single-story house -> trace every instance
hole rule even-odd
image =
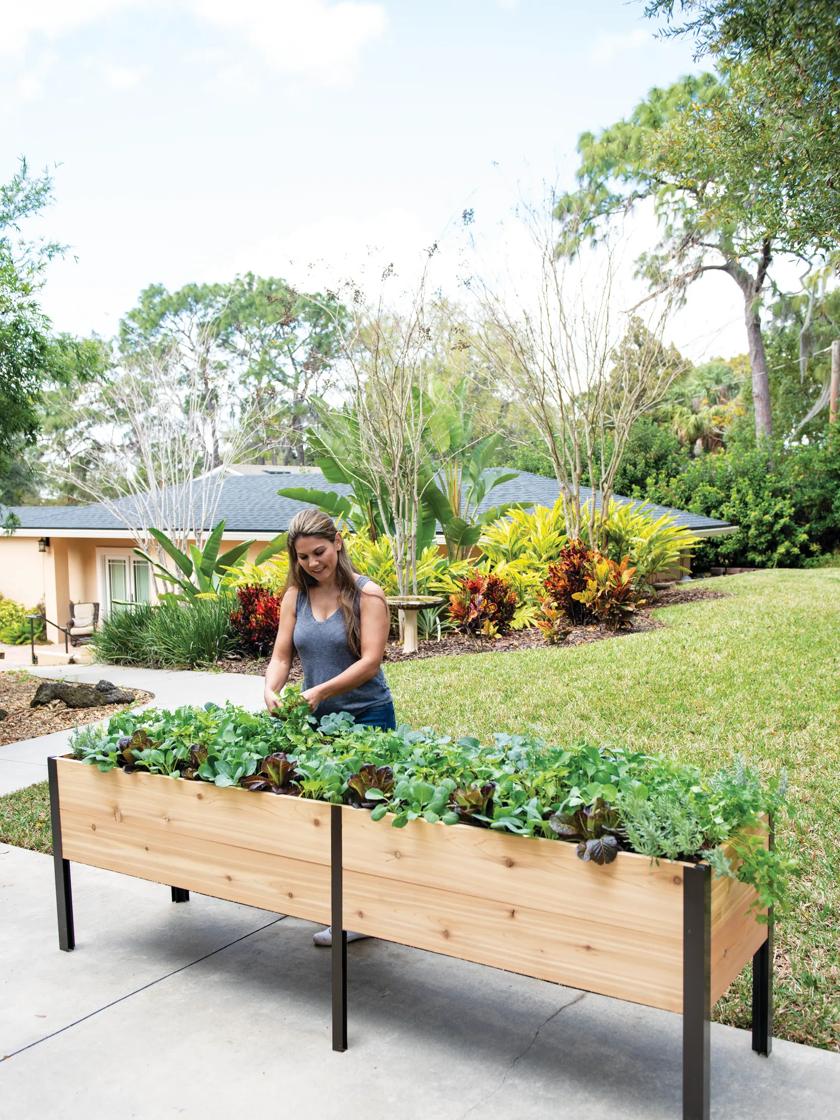
[[[136,541],[115,512],[102,504],[11,507],[20,525],[9,535],[0,537],[0,594],[30,607],[43,603],[47,621],[66,626],[70,612],[70,602],[97,602],[100,606],[100,616],[106,618],[114,601],[151,601],[155,593],[148,563],[133,553]],[[294,514],[304,507],[302,503],[278,495],[278,489],[294,486],[347,492],[349,488],[328,482],[317,469],[276,466],[235,465],[226,472],[214,522],[225,519],[224,549],[253,538],[250,559],[279,533],[286,530]],[[524,471],[493,490],[483,504],[485,508],[512,501],[552,507],[559,495],[558,481]],[[706,537],[734,532],[735,526],[684,511],[652,505],[654,517],[666,513],[699,536]],[[63,641],[62,635],[48,625],[48,637],[53,641]],[[616,495],[617,503],[632,500]]]

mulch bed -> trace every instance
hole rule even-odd
[[[534,648],[546,648],[545,639],[536,627],[493,639],[470,636],[458,633],[445,635],[439,640],[421,640],[418,651],[411,654],[404,653],[399,642],[390,641],[386,649],[384,662],[411,661],[443,656],[504,652]],[[664,624],[653,617],[651,611],[662,607],[726,597],[723,592],[686,586],[675,586],[658,591],[655,599],[646,603],[636,616],[632,629],[617,632],[608,630],[600,624],[575,627],[561,647],[576,646],[604,639],[628,636],[661,628]],[[217,666],[221,671],[244,674],[264,675],[269,659],[241,657],[218,662]],[[302,677],[299,663],[296,657],[289,676],[289,683],[299,683]]]
[[[45,706],[32,709],[30,704],[39,684],[46,679],[8,670],[0,674],[0,707],[8,712],[8,716],[0,721],[0,746],[106,719],[132,705],[109,705],[80,709],[70,709],[57,700]],[[141,690],[129,689],[135,696],[135,703],[142,703],[152,699],[153,694]]]

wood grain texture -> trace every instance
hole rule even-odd
[[[493,832],[464,825],[448,826],[417,821],[398,831],[386,820],[374,823],[366,811],[343,807],[344,926],[403,944],[667,1010],[682,1011],[683,863],[622,853],[607,867],[581,863],[572,844]],[[330,921],[330,805],[119,770],[103,773],[72,759],[60,759],[58,769],[64,857],[68,859],[319,922]],[[732,880],[712,880],[712,1001],[718,999],[764,941],[766,930],[749,910],[753,889]]]
[[[711,962],[711,999],[713,1004],[724,994],[731,983],[750,961],[767,937],[767,925],[758,922],[755,910],[750,908],[755,896],[754,889],[747,884],[732,879],[715,877],[712,883]]]
[[[329,921],[330,875],[329,806],[316,802],[257,794],[242,790],[118,770],[102,773],[77,761],[62,759],[58,763],[63,850],[67,859],[315,921]]]
[[[624,853],[606,867],[584,864],[576,857],[574,845],[548,840],[517,837],[461,825],[430,825],[419,820],[398,831],[358,810],[344,809],[344,915],[349,928],[421,948],[669,1010],[682,1009],[682,865]]]

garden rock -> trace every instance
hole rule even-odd
[[[76,709],[97,707],[114,704],[128,704],[135,700],[134,692],[119,688],[111,682],[102,679],[95,685],[62,681],[46,681],[41,683],[30,703],[31,707],[45,706],[55,700],[60,700],[68,707]]]
[[[4,720],[8,715],[8,711],[4,709],[0,708],[0,721]]]

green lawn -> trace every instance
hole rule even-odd
[[[555,742],[588,741],[641,748],[674,756],[711,771],[738,751],[767,772],[788,768],[792,817],[780,824],[778,842],[788,846],[801,862],[790,913],[777,924],[775,1034],[782,1038],[840,1050],[840,968],[837,924],[840,863],[840,796],[836,774],[840,752],[840,570],[775,571],[711,581],[708,586],[730,597],[664,609],[657,614],[667,628],[584,646],[435,659],[389,665],[387,670],[401,721],[487,738],[493,731],[532,730]],[[0,800],[0,840],[44,849],[48,817],[46,785]],[[750,1025],[748,969],[713,1013],[716,1020],[740,1026]]]
[[[555,742],[589,741],[644,749],[673,756],[711,770],[738,752],[766,771],[788,768],[792,817],[779,828],[779,843],[789,845],[801,862],[801,871],[793,890],[793,911],[776,925],[776,1035],[786,1039],[840,1049],[840,961],[838,953],[838,877],[840,873],[840,784],[836,778],[840,756],[840,570],[825,570],[767,572],[710,581],[706,585],[730,597],[663,609],[657,615],[668,628],[582,646],[401,663],[386,668],[401,720],[485,738],[495,731],[532,730]],[[741,1026],[750,1025],[748,969],[715,1009],[715,1020]]]

